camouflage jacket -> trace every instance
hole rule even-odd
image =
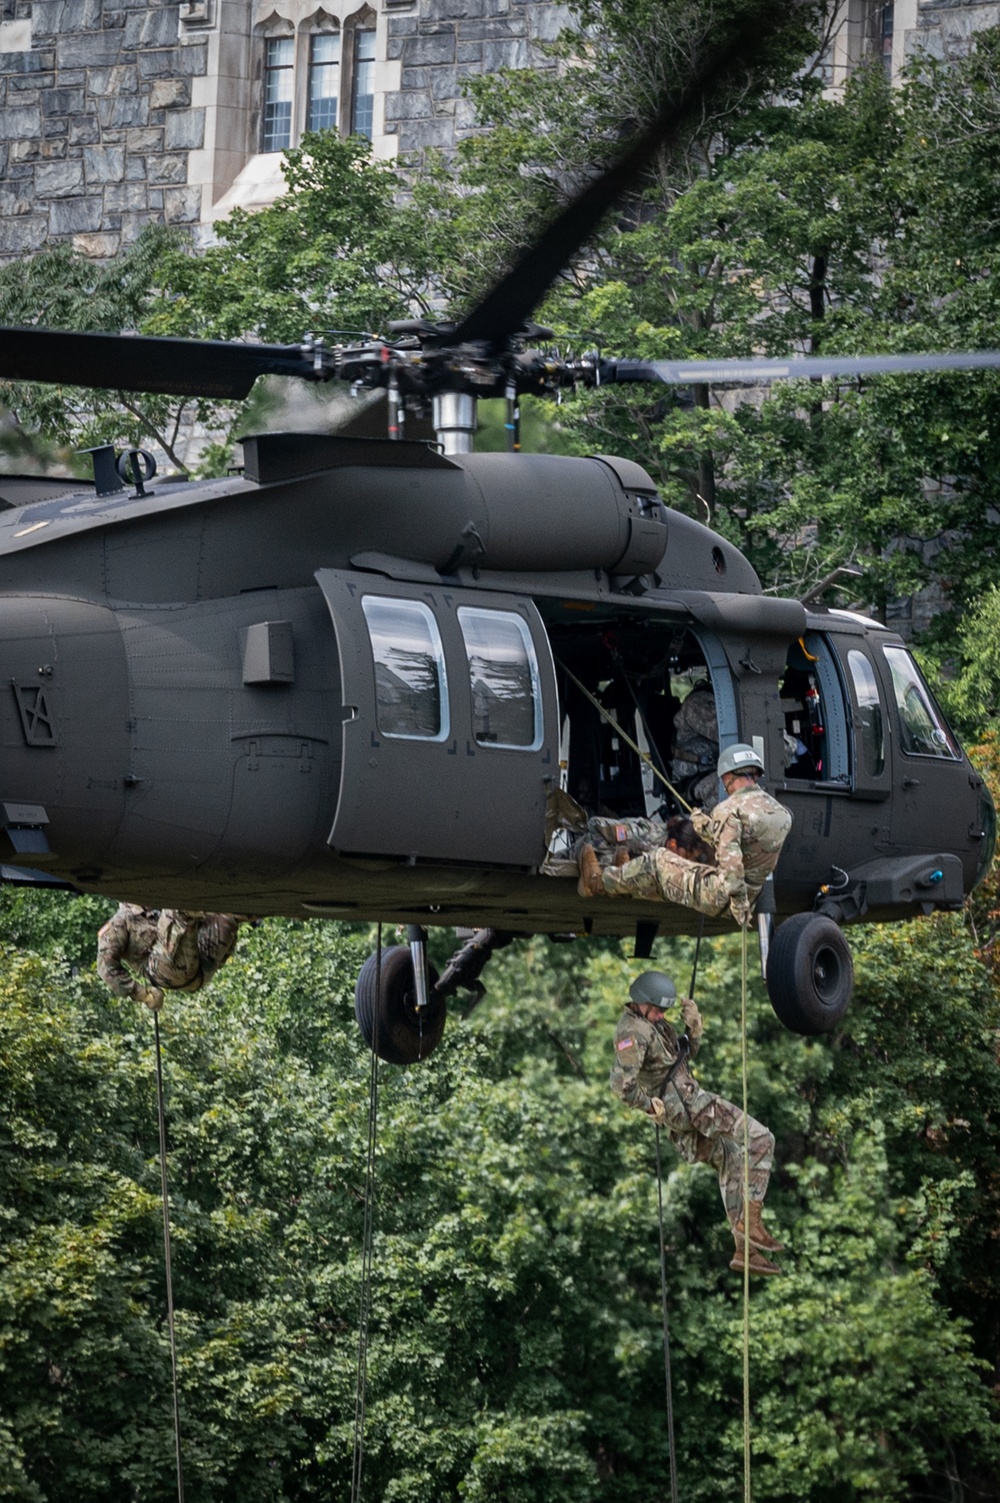
[[[707,816],[696,811],[693,820],[697,832],[715,848],[715,865],[721,876],[734,909],[754,904],[767,877],[776,867],[782,846],[791,826],[792,816],[779,802],[758,785],[741,789],[723,800]]]
[[[655,1022],[645,1018],[632,1003],[626,1005],[616,1029],[614,1044],[615,1057],[610,1076],[610,1087],[624,1103],[649,1113],[652,1097],[662,1095],[665,1076],[679,1057],[678,1031],[666,1016]],[[701,1017],[693,1002],[682,1004],[692,1057],[697,1053],[703,1029]],[[671,1079],[680,1086],[691,1079],[687,1065],[682,1063]]]
[[[674,721],[673,774],[677,777],[688,776],[707,769],[714,769],[719,750],[717,714],[714,693],[709,685],[699,684],[694,686],[679,708]]]
[[[145,966],[157,938],[158,911],[146,909],[136,904],[122,903],[111,919],[100,929],[98,937],[98,972],[102,980],[115,995],[133,997],[137,978],[145,983]]]

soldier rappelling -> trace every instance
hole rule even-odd
[[[698,1051],[703,1031],[702,1019],[694,1000],[682,997],[679,1004],[687,1034],[680,1034],[664,1014],[677,1003],[676,987],[667,975],[649,970],[634,980],[614,1037],[615,1057],[610,1079],[611,1088],[624,1103],[644,1113],[662,1127],[682,1158],[689,1163],[707,1163],[717,1171],[723,1203],[736,1245],[730,1268],[743,1272],[747,1242],[750,1246],[749,1271],[761,1275],[777,1275],[782,1269],[765,1255],[782,1251],[784,1246],[769,1235],[762,1223],[762,1210],[773,1161],[775,1139],[767,1128],[721,1096],[704,1090],[692,1075],[688,1062]],[[749,1174],[749,1226],[744,1228],[744,1131],[748,1140]]]
[[[248,922],[248,916],[167,909],[159,910],[124,902],[98,934],[98,973],[113,994],[141,1002],[155,1011],[162,1007],[165,990],[198,991],[210,980],[236,949],[240,923]]]

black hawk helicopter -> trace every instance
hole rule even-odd
[[[245,439],[243,473],[207,483],[152,479],[149,456],[93,450],[94,484],[0,475],[0,639],[9,690],[0,693],[2,880],[60,886],[158,906],[408,924],[411,941],[367,962],[358,981],[357,1021],[382,1058],[405,1063],[430,1053],[442,1033],[448,992],[475,982],[491,950],[517,935],[631,935],[646,956],[657,933],[696,933],[698,917],[670,904],[582,900],[573,881],[546,876],[547,814],[558,791],[622,821],[665,804],[646,768],[670,774],[680,690],[701,679],[712,688],[718,746],[747,741],[763,756],[770,788],[794,818],[759,925],[769,994],[779,1016],[800,1033],[826,1032],[844,1015],[853,979],[842,925],[958,908],[992,859],[996,817],[986,788],[953,736],[900,636],[861,614],[767,595],[741,552],[707,527],[663,506],[647,473],[631,460],[471,452],[478,396],[506,396],[513,442],[521,395],[640,380],[685,384],[1000,365],[1000,354],[655,364],[587,356],[567,363],[537,347],[547,333],[525,322],[548,286],[709,85],[748,54],[746,35],[715,56],[614,167],[598,176],[475,309],[457,324],[412,321],[352,348],[310,339],[291,347],[18,329],[0,330],[0,378],[237,399],[267,372],[384,391],[389,438],[274,432]],[[439,979],[425,961],[425,928],[464,926],[473,936]],[[406,413],[430,407],[439,443],[404,438]]]

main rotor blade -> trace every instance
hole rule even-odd
[[[630,360],[606,361],[601,366],[601,384],[620,384],[628,382],[657,381],[671,385],[717,384],[764,384],[775,380],[808,379],[902,373],[919,373],[1000,368],[1000,350],[957,353],[856,356],[804,356],[785,359],[725,359],[712,361],[648,362]]]
[[[0,379],[43,382],[135,392],[227,399],[244,398],[261,374],[295,375],[307,379],[317,379],[313,358],[297,346],[260,345],[191,339],[75,332],[28,328],[0,328]]]
[[[679,94],[670,99],[625,155],[598,176],[563,210],[513,267],[463,320],[450,339],[456,344],[483,340],[498,345],[518,331],[574,254],[593,234],[608,211],[637,181],[660,147],[676,134],[696,105],[737,70],[744,70],[760,58],[778,27],[797,11],[808,8],[802,0],[761,0],[726,42],[709,55]]]

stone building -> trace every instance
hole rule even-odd
[[[110,258],[151,220],[186,225],[204,233],[234,206],[260,207],[282,192],[281,154],[309,128],[357,131],[370,136],[376,156],[389,157],[431,146],[447,149],[471,126],[471,110],[461,91],[467,77],[507,66],[545,65],[538,42],[559,33],[567,12],[556,0],[203,0],[149,6],[128,0],[3,0],[0,9],[0,258],[19,257],[53,242],[68,241],[85,254]]]
[[[355,130],[370,136],[376,156],[389,157],[431,146],[447,150],[472,126],[471,109],[461,90],[468,77],[508,66],[547,66],[540,42],[557,34],[568,14],[560,0],[209,0],[141,5],[132,0],[0,0],[0,258],[17,257],[62,240],[95,257],[111,257],[152,220],[187,225],[203,237],[237,204],[260,207],[282,192],[281,154],[309,128]],[[1000,20],[1000,4],[976,0],[846,0],[829,59],[829,79],[834,89],[864,54],[874,47],[894,74],[916,45],[944,54],[966,46],[973,30]]]

